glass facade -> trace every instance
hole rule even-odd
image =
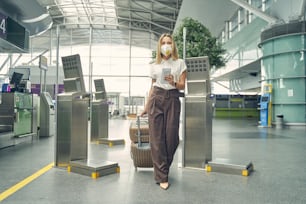
[[[240,7],[233,15],[231,19],[224,25],[224,30],[220,32],[219,38],[218,38],[220,42],[224,43],[225,42],[236,35],[240,30],[241,29],[248,24],[249,24],[256,18],[257,18],[253,13],[247,10]],[[272,1],[273,0],[244,0],[253,7],[259,9],[264,12],[266,12],[270,8]],[[227,29],[227,24],[231,24],[230,29]]]
[[[59,69],[61,69],[61,57],[76,54],[80,54],[81,58],[82,68],[86,91],[95,92],[94,80],[103,78],[106,89],[110,96],[110,101],[114,94],[117,100],[114,106],[119,107],[121,113],[129,111],[131,112],[136,110],[132,103],[132,98],[140,96],[145,98],[148,94],[151,83],[149,76],[149,67],[152,60],[152,50],[156,49],[156,44],[152,45],[152,40],[150,35],[143,35],[137,39],[142,40],[142,45],[147,44],[147,47],[152,47],[152,49],[145,48],[129,42],[129,38],[124,38],[117,36],[117,31],[108,30],[103,30],[103,35],[99,38],[94,37],[95,42],[90,42],[90,30],[88,28],[77,30],[66,30],[62,32],[59,37]],[[8,71],[14,61],[18,60],[14,66],[24,65],[33,66],[38,66],[39,60],[34,60],[30,62],[35,57],[40,55],[44,50],[50,50],[44,54],[48,59],[48,63],[49,69],[56,69],[56,63],[57,38],[55,30],[49,31],[49,40],[44,36],[37,36],[31,39],[35,43],[46,40],[50,41],[50,47],[37,47],[29,53],[25,53],[18,59],[19,54],[0,54],[0,61],[7,61],[3,66],[0,73],[2,80],[0,83],[7,83],[9,79]],[[143,110],[143,105],[137,106],[138,113]],[[131,35],[138,37],[139,33],[131,31]],[[100,34],[98,30],[93,30],[93,35]],[[40,81],[32,82],[33,86]],[[84,42],[81,44],[76,44],[75,41],[80,42]],[[52,81],[54,86],[57,81]],[[47,72],[47,76],[51,73]],[[61,80],[58,84],[62,84]]]

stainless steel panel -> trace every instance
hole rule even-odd
[[[98,100],[102,100],[106,101],[107,98],[106,93],[107,92],[95,92],[95,99]]]
[[[94,174],[98,177],[104,176],[107,175],[114,173],[118,173],[120,168],[119,169],[118,163],[106,161],[85,160],[84,160],[77,160],[79,161],[74,161],[70,162],[71,172],[79,173],[80,174],[89,176],[93,177],[93,173]]]
[[[32,120],[32,131],[37,137],[39,123],[38,118],[39,120],[38,113],[39,115],[39,110],[38,110],[40,102],[39,104],[39,98],[37,94],[33,94],[33,108],[32,115],[33,113]]]
[[[70,158],[71,138],[71,134],[72,112],[72,101],[67,101],[61,100],[61,96],[58,96],[57,107],[57,129],[56,146],[55,165],[57,166],[68,165]]]
[[[96,141],[100,139],[98,138],[108,138],[108,112],[109,110],[108,105],[106,102],[100,101],[94,101],[92,104],[92,109],[91,128],[91,141]]]
[[[204,80],[188,80],[187,85],[187,87],[188,95],[201,96],[206,95],[204,96],[209,95],[211,94],[210,81]]]
[[[80,55],[78,54],[74,54],[76,55],[73,55],[62,57],[63,70],[64,72],[65,79],[73,79],[71,78],[77,79],[75,82],[76,86],[73,86],[77,89],[71,90],[69,90],[69,92],[75,91],[79,91],[85,93],[85,85],[84,83],[82,69]],[[65,90],[65,92],[68,92],[66,89],[67,88],[65,84],[65,82],[64,80]]]
[[[82,91],[81,85],[81,81],[80,78],[68,78],[70,79],[65,79],[63,80],[64,84],[64,88],[65,92],[77,92],[75,91],[79,92]]]
[[[52,136],[55,134],[55,130],[54,111],[54,107],[51,96],[50,95],[48,92],[42,92],[40,96],[40,129],[39,133],[40,137],[47,137]]]
[[[196,80],[209,80],[209,73],[210,69],[209,60],[207,56],[200,56],[202,57],[198,57],[186,58],[187,74],[187,80],[191,80],[189,79]]]
[[[187,73],[187,94],[190,95],[208,95],[211,93],[210,82],[210,76],[209,72],[210,70],[209,61],[207,56],[202,56],[204,57],[200,57],[188,58],[186,59]]]
[[[60,98],[58,98],[58,100],[63,101],[70,101],[74,99],[75,97],[75,99],[82,98],[84,95],[84,93],[76,92],[71,92],[67,93],[62,93],[57,96],[60,96]]]
[[[73,100],[72,105],[72,118],[73,118],[72,122],[71,141],[72,148],[71,149],[71,160],[86,159],[87,159],[88,136],[88,113],[89,101],[88,97],[83,99]]]
[[[200,168],[204,168],[206,163],[212,159],[212,110],[211,101],[205,97],[186,97],[185,104],[185,113],[186,117],[185,124],[185,133],[184,156],[184,165],[187,167]]]
[[[71,160],[82,159],[87,159],[87,145],[88,123],[88,110],[89,102],[88,98],[75,97],[79,95],[76,94],[59,94],[57,102],[57,127],[56,150],[56,156],[55,160],[56,166],[62,166],[68,165]]]
[[[183,164],[187,167],[200,168],[204,168],[206,163],[212,159],[212,103],[210,99],[211,87],[210,88],[209,65],[209,61],[207,56],[202,56],[204,57],[186,58],[187,72],[187,93],[185,97],[185,126],[184,149],[183,156],[184,160]]]
[[[95,88],[96,92],[106,92],[104,83],[104,79],[96,79],[95,81],[94,79]]]

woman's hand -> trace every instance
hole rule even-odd
[[[173,84],[175,84],[173,75],[169,74],[171,75],[164,76],[166,77],[164,78],[167,82],[168,81],[169,84],[173,86],[175,85]]]
[[[147,114],[147,111],[145,110],[141,112],[140,117],[145,117],[143,116]]]

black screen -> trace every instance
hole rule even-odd
[[[269,101],[269,97],[267,96],[263,96],[261,100],[263,102],[268,102]]]
[[[23,75],[22,73],[14,72],[13,72],[10,82],[10,84],[15,84],[13,85],[18,86],[20,83],[22,79]]]

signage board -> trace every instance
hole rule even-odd
[[[5,39],[7,38],[7,16],[3,14],[0,13],[0,38]]]

